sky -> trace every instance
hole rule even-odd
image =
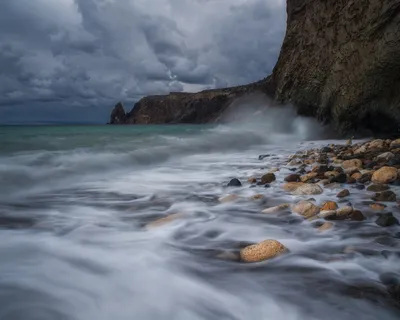
[[[133,107],[134,102],[147,95],[166,94],[172,91],[196,91],[244,84],[264,78],[271,72],[278,57],[286,26],[286,0],[0,0],[0,123],[80,122],[103,123],[108,121],[111,109],[119,101],[123,102],[127,111]]]

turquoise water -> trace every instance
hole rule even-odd
[[[316,125],[302,119],[286,119],[283,123],[271,118],[261,122],[219,126],[18,126],[0,127],[0,315],[0,319],[28,320],[84,320],[88,319],[193,320],[351,320],[357,316],[364,320],[381,319],[398,319],[398,309],[393,305],[379,279],[381,273],[396,270],[400,258],[354,255],[343,259],[343,248],[350,245],[365,245],[374,250],[383,249],[370,237],[383,237],[386,231],[378,230],[371,220],[357,226],[343,222],[342,227],[322,235],[308,222],[293,214],[269,215],[260,213],[264,208],[294,200],[293,196],[282,192],[281,185],[285,176],[293,172],[283,165],[289,154],[311,147],[321,147],[333,141],[321,141],[321,132]],[[245,243],[259,242],[266,239],[277,239],[290,249],[290,254],[266,263],[246,264],[219,258],[220,254],[236,250]],[[246,181],[249,176],[259,176],[276,166],[284,166],[277,174],[277,182],[268,187],[249,185]],[[145,224],[177,212],[181,218],[165,226],[149,230]],[[240,201],[222,204],[217,199],[230,193],[238,194]],[[226,189],[227,182],[235,176],[243,182],[243,188]],[[314,198],[319,202],[335,197],[335,190],[328,190]],[[362,195],[352,190],[354,205],[363,201]],[[263,201],[249,200],[257,193],[265,196]],[[258,154],[269,154],[263,161],[258,160]]]

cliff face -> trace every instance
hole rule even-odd
[[[297,107],[300,114],[315,116],[322,121],[334,123],[339,131],[346,131],[366,127],[376,132],[397,132],[400,121],[400,1],[396,0],[287,0],[287,31],[278,61],[271,76],[257,83],[246,86],[221,90],[212,90],[194,94],[182,93],[174,93],[167,96],[154,96],[144,98],[137,103],[131,112],[126,115],[125,123],[201,123],[216,120],[236,98],[257,91],[262,91],[280,103],[292,103]]]
[[[282,49],[271,79],[276,87],[275,98],[282,102],[290,101],[298,107],[299,113],[315,116],[324,121],[332,121],[341,132],[365,126],[376,131],[397,131],[400,120],[400,2],[396,0],[287,0],[287,30]]]

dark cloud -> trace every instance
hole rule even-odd
[[[277,58],[284,33],[286,16],[285,0],[80,0],[1,0],[0,9],[0,122],[12,122],[19,118],[25,121],[59,121],[88,120],[102,122],[107,121],[109,110],[120,99],[130,105],[144,95],[186,90],[190,91],[248,83],[263,78],[270,72]]]

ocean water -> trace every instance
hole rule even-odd
[[[278,180],[268,188],[260,186],[253,188],[245,181],[252,175],[259,176],[273,167],[281,166],[289,154],[312,147],[324,146],[337,140],[326,140],[326,132],[312,121],[287,115],[249,123],[213,126],[20,126],[0,127],[0,319],[23,320],[71,319],[210,320],[237,320],[364,319],[399,319],[399,308],[389,296],[380,276],[388,272],[400,273],[399,242],[393,235],[400,230],[380,228],[374,224],[372,214],[364,223],[342,222],[332,231],[320,233],[307,221],[289,212],[277,215],[261,214],[264,208],[297,199],[281,190],[282,179],[291,171],[284,166],[277,174]],[[221,253],[267,239],[277,239],[290,249],[290,253],[270,261],[252,264],[245,264],[220,257]],[[146,229],[146,223],[178,212],[182,217],[158,228]],[[240,194],[240,201],[221,204],[217,198],[230,193]],[[352,190],[353,205],[361,205],[366,198],[362,191]],[[225,187],[228,181],[235,176],[243,181],[243,188],[231,189]],[[315,198],[318,203],[333,198],[337,191],[328,190]],[[345,252],[347,246],[363,248],[368,254]],[[266,198],[262,201],[253,201],[248,198],[261,192]],[[258,160],[259,154],[269,154],[263,161]],[[385,250],[395,253],[389,256],[380,254]]]

